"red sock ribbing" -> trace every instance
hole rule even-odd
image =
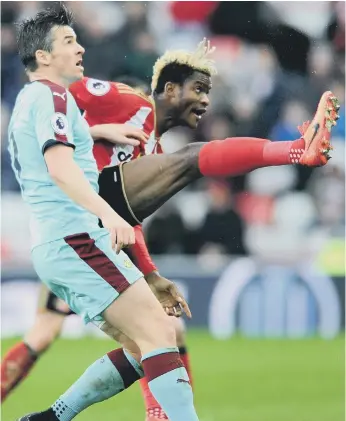
[[[222,140],[215,140],[205,144],[200,150],[199,159],[199,168],[201,173],[205,176],[219,176],[226,177],[242,175],[258,168],[273,166],[296,164],[304,151],[305,145],[304,139],[300,139],[293,141],[285,141],[275,142],[265,139],[242,137],[244,138],[229,138]]]

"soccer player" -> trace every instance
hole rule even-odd
[[[73,314],[65,303],[58,298],[42,284],[38,302],[38,310],[34,325],[26,335],[23,341],[12,347],[6,354],[1,365],[1,397],[2,403],[8,395],[27,375],[39,358],[57,338],[61,331],[66,315]],[[124,249],[144,274],[146,279],[150,284],[160,282],[161,276],[151,258],[146,246],[141,226],[137,225],[135,229],[136,243],[130,248]],[[107,127],[92,127],[91,132],[97,134],[102,128],[106,136],[110,130],[114,142],[118,145],[123,143],[138,146],[141,140],[145,145],[148,136],[134,126],[118,124]],[[151,393],[147,382],[144,377],[140,382],[145,400],[147,420],[154,421],[158,419],[167,419],[166,415]],[[191,381],[190,360],[185,339],[185,327],[183,321],[177,318],[172,320],[175,326],[177,344],[180,355]],[[143,99],[137,92],[137,87],[142,91],[142,82],[128,78],[127,83],[132,83],[136,89],[135,91],[127,85],[119,84],[126,93],[119,95],[127,95],[130,99],[128,112],[133,112],[138,106],[136,100],[142,101]],[[113,122],[124,121],[116,110],[110,109],[109,117]],[[179,308],[174,315],[180,316]],[[95,153],[97,162],[99,155]],[[125,220],[129,217],[124,214]],[[105,82],[92,82],[101,84]],[[98,149],[94,146],[94,152]],[[80,88],[85,89],[83,84]],[[90,108],[91,114],[94,109]],[[89,112],[88,107],[85,111]]]
[[[55,420],[66,421],[75,417],[83,408],[82,399],[99,401],[115,395],[146,374],[152,392],[172,421],[198,421],[189,379],[176,347],[174,329],[159,300],[172,308],[180,303],[167,291],[156,290],[157,299],[140,272],[120,249],[136,242],[133,228],[116,213],[98,194],[98,171],[92,152],[93,143],[88,127],[67,87],[83,76],[82,57],[85,51],[77,42],[71,23],[71,17],[65,6],[61,5],[57,11],[46,10],[23,22],[20,28],[18,41],[20,56],[30,80],[18,95],[9,126],[10,153],[13,167],[25,201],[29,204],[32,218],[31,225],[33,238],[32,259],[38,275],[58,297],[65,301],[86,322],[92,322],[109,335],[126,343],[126,348],[115,349],[94,363],[86,372],[86,377],[67,398],[63,397],[44,413],[23,416],[23,420]],[[97,391],[90,390],[88,380],[97,379]],[[104,228],[98,227],[99,218]]]
[[[142,102],[137,103],[133,114],[128,111],[129,97],[135,95],[129,88],[123,85],[89,79],[70,87],[80,107],[86,109],[86,117],[92,127],[95,136],[112,141],[111,127],[95,125],[114,121],[106,113],[116,105],[122,110],[122,118],[128,117],[127,122],[139,125],[148,131],[149,140],[148,145],[124,150],[102,142],[96,143],[94,149],[95,157],[98,146],[100,152],[99,167],[102,171],[99,181],[101,195],[121,213],[125,213],[132,225],[139,224],[142,211],[142,219],[151,213],[178,190],[203,175],[236,175],[262,166],[298,163],[314,166],[326,164],[329,147],[330,130],[336,118],[337,103],[330,92],[324,94],[321,100],[313,123],[303,127],[303,137],[295,141],[276,144],[264,139],[236,138],[210,142],[209,144],[193,144],[173,155],[147,156],[124,165],[103,169],[105,165],[117,164],[155,150],[160,146],[156,136],[177,125],[185,125],[195,127],[208,104],[207,92],[210,87],[210,77],[215,71],[213,64],[207,56],[210,51],[207,44],[203,43],[194,54],[183,52],[168,52],[157,63],[154,69],[152,101],[141,98]],[[130,179],[135,183],[140,183],[150,173],[150,185],[145,186],[145,191],[141,196],[144,203],[136,202],[136,195],[132,193]],[[153,101],[156,105],[157,131],[152,130],[150,120],[154,117]],[[235,158],[224,156],[234,146],[239,162]],[[208,150],[215,162],[210,161],[205,151],[208,145]]]

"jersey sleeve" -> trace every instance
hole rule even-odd
[[[129,250],[129,254],[136,266],[142,271],[145,276],[158,269],[153,262],[149,253],[144,237],[144,236],[141,224],[134,227],[135,234],[135,238],[136,242]]]
[[[69,88],[69,89],[75,100],[79,108],[84,111],[92,112],[96,114],[105,107],[113,105],[121,99],[117,88],[115,84],[110,82],[85,77],[81,80],[74,82]]]
[[[37,139],[43,154],[50,147],[56,144],[64,144],[70,147],[75,147],[72,134],[73,120],[73,115],[67,114],[67,104],[68,98],[66,90],[63,87],[47,82],[47,84],[40,83],[37,88],[36,97],[33,103],[32,114],[33,122]]]

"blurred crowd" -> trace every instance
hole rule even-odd
[[[145,223],[150,251],[155,254],[170,253],[198,254],[202,261],[209,259],[210,264],[221,261],[230,255],[252,254],[286,260],[311,257],[318,254],[325,265],[335,265],[335,259],[343,259],[345,219],[345,155],[345,2],[198,2],[72,2],[67,4],[75,12],[76,24],[75,29],[81,43],[86,49],[84,60],[86,75],[102,79],[116,79],[125,75],[134,76],[150,84],[153,62],[167,49],[194,49],[199,41],[206,35],[216,47],[215,57],[219,73],[213,80],[210,109],[196,132],[176,128],[162,138],[165,151],[171,152],[191,142],[238,136],[250,136],[268,138],[274,141],[292,140],[299,137],[297,126],[312,118],[321,93],[331,89],[341,101],[340,120],[333,134],[334,154],[327,167],[313,170],[297,166],[260,169],[246,176],[227,180],[202,180],[179,194]],[[13,198],[20,192],[11,170],[7,148],[7,123],[16,95],[26,81],[16,50],[14,22],[31,15],[51,2],[2,2],[1,25],[1,165],[3,194]]]

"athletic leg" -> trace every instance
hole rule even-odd
[[[150,320],[139,316],[128,325],[137,324],[135,335],[133,328],[128,329],[126,326],[118,324],[117,328],[121,331],[128,337],[136,342],[141,351],[143,369],[148,382],[150,390],[165,412],[171,421],[178,420],[180,412],[181,419],[198,419],[192,404],[192,392],[188,375],[179,356],[178,349],[176,346],[176,341],[175,328],[170,317],[165,314],[160,304],[154,296],[150,299],[146,292],[148,287],[144,281],[133,285],[143,292],[137,294],[132,300],[136,308],[146,307],[145,314],[151,314],[150,329],[149,335],[143,335],[144,330],[140,326],[143,320]],[[178,390],[177,385],[181,383],[186,385],[183,390]],[[103,317],[107,320],[107,309]],[[175,396],[176,401],[173,400],[174,393],[180,391]],[[110,318],[107,322],[113,324]],[[111,317],[118,317],[115,314]],[[122,311],[119,307],[117,311]],[[186,413],[186,418],[182,415]],[[147,340],[150,336],[150,342]]]
[[[181,150],[173,154],[151,155],[127,163],[120,166],[110,167],[104,169],[100,175],[99,182],[100,189],[99,193],[117,212],[129,222],[128,207],[135,220],[131,225],[136,225],[164,204],[167,200],[193,181],[196,180],[202,176],[195,164],[198,158],[198,154],[200,147],[196,144],[186,146]],[[119,195],[124,195],[127,206],[126,209],[119,208]]]
[[[146,412],[146,421],[156,421],[162,419],[167,419],[167,417],[163,410],[152,394],[149,387],[147,379],[144,377],[140,379],[140,385],[143,396],[145,402]],[[191,369],[188,351],[186,343],[186,335],[185,324],[181,318],[172,318],[172,322],[175,328],[176,338],[176,342],[179,352],[180,357],[183,363],[189,377],[191,385],[192,383]]]
[[[99,234],[95,235],[79,234],[59,241],[55,244],[50,243],[35,249],[34,256],[35,267],[40,277],[47,280],[50,287],[59,297],[67,301],[71,309],[82,316],[85,321],[92,321],[100,326],[106,324],[121,332],[138,346],[142,358],[141,363],[153,394],[168,415],[171,421],[198,421],[193,404],[193,398],[188,376],[179,357],[174,329],[162,307],[139,272],[132,264],[123,252],[116,256],[111,248],[109,235]],[[76,383],[48,410],[36,415],[30,415],[30,421],[47,420],[69,421],[88,406],[119,393],[140,377],[141,368],[135,358],[128,352],[118,349],[106,355],[89,367]],[[49,278],[54,272],[54,278]]]
[[[55,299],[45,285],[42,284],[38,303],[38,307],[34,323],[30,330],[28,331],[23,340],[12,347],[5,355],[1,363],[1,401],[3,402],[11,391],[16,387],[24,380],[40,357],[49,347],[60,334],[65,317],[69,311],[67,305],[55,297]],[[60,310],[55,307],[59,306]]]
[[[324,165],[328,159],[328,153],[331,147],[329,142],[331,129],[336,123],[338,106],[336,98],[332,96],[331,92],[327,92],[322,97],[312,124],[303,125],[301,129],[302,137],[294,141],[280,142],[272,142],[266,139],[250,138],[230,138],[203,143],[190,144],[173,154],[151,155],[125,164],[121,167],[123,190],[129,207],[139,223],[158,209],[170,198],[189,184],[202,176],[215,177],[229,177],[241,175],[262,167],[299,164],[311,166],[317,166]],[[114,168],[106,168],[100,176],[100,193],[103,197],[102,178],[113,177]],[[110,197],[105,197],[108,202]]]

